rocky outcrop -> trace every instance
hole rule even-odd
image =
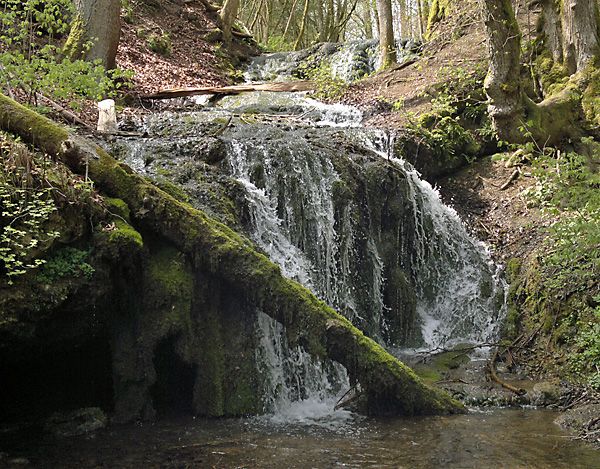
[[[193,412],[209,415],[238,414],[255,411],[256,396],[251,394],[252,382],[243,379],[243,373],[228,374],[225,363],[231,363],[241,370],[248,369],[242,360],[230,357],[249,346],[231,325],[248,320],[235,315],[241,303],[257,307],[284,325],[290,344],[300,344],[314,356],[331,358],[346,367],[352,381],[360,384],[369,413],[403,415],[460,412],[462,407],[442,392],[425,386],[410,370],[300,285],[282,276],[279,270],[245,238],[201,211],[173,197],[119,163],[98,147],[71,135],[48,120],[2,96],[0,104],[0,125],[61,160],[76,172],[86,172],[104,194],[121,199],[126,205],[130,218],[122,217],[116,225],[119,235],[108,233],[108,237],[120,238],[145,253],[139,263],[119,264],[111,277],[115,282],[111,311],[105,311],[115,402],[116,413],[126,420],[152,416],[156,402],[168,401],[173,392],[169,385],[170,379],[194,385],[192,391],[184,390]],[[159,361],[166,355],[177,358],[169,370]],[[157,379],[156,372],[163,369],[163,379]]]

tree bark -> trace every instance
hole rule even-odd
[[[23,139],[63,162],[75,172],[81,174],[85,172],[105,194],[123,199],[131,210],[133,223],[141,228],[152,232],[173,243],[175,247],[189,256],[195,267],[229,285],[254,305],[284,325],[291,345],[301,344],[312,355],[321,358],[329,357],[346,367],[351,380],[360,384],[368,413],[376,415],[406,415],[455,413],[464,411],[463,406],[441,391],[424,385],[411,370],[358,330],[346,319],[297,283],[282,276],[279,268],[255,249],[252,243],[226,226],[212,219],[203,212],[175,199],[132,171],[128,166],[118,162],[95,144],[70,134],[60,126],[0,94],[0,128],[18,135]]]
[[[228,45],[232,43],[232,29],[237,16],[240,2],[240,0],[225,0],[222,8],[220,14],[220,18],[222,23],[223,37],[224,43]]]
[[[121,30],[120,16],[121,4],[120,0],[74,0],[76,15],[73,21],[70,33],[65,45],[64,51],[66,56],[73,60],[78,59],[83,59],[91,61],[100,60],[105,69],[114,69],[116,65],[115,60],[120,38]]]
[[[391,0],[377,0],[377,7],[379,23],[380,45],[380,69],[387,69],[397,61],[393,26],[392,9]]]
[[[545,37],[545,45],[552,57],[554,62],[562,63],[563,58],[562,38],[560,12],[556,9],[556,0],[542,0],[542,25]]]
[[[563,4],[551,2],[544,5],[544,20],[549,29],[547,40],[554,58],[559,58],[561,53],[557,45],[560,40],[564,65],[575,72],[560,91],[537,104],[527,97],[521,83],[520,47],[521,35],[510,0],[480,0],[488,40],[489,70],[484,84],[489,100],[488,111],[499,139],[515,143],[534,140],[540,145],[555,144],[566,138],[577,141],[583,134],[583,118],[582,99],[584,91],[588,85],[588,71],[584,70],[594,58],[598,48],[597,37],[597,5],[595,0],[563,0]],[[561,22],[560,33],[555,20],[560,14]]]
[[[573,74],[584,69],[587,65],[598,53],[598,5],[597,0],[562,0],[562,26],[563,58],[564,64],[569,72]]]
[[[488,112],[500,139],[513,142],[521,139],[518,128],[523,122],[525,114],[524,98],[520,76],[520,49],[521,35],[510,0],[480,0],[487,37],[489,64],[488,73],[484,83],[484,87],[489,99]]]

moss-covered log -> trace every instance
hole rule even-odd
[[[2,129],[14,133],[67,164],[74,172],[83,173],[86,169],[93,182],[107,195],[123,199],[131,209],[131,217],[134,224],[145,230],[152,231],[171,241],[178,249],[188,254],[196,268],[223,281],[254,305],[284,325],[291,345],[300,344],[312,355],[322,358],[331,358],[346,367],[352,381],[360,383],[368,412],[372,414],[408,415],[450,413],[461,412],[464,408],[442,391],[425,386],[412,371],[356,328],[346,319],[297,283],[282,276],[279,268],[264,255],[258,252],[250,241],[200,211],[180,202],[136,174],[127,166],[118,162],[99,147],[78,137],[72,136],[60,126],[0,94],[0,125]]]

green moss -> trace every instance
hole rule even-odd
[[[176,299],[184,304],[189,306],[192,297],[193,285],[193,278],[189,267],[186,262],[185,256],[174,248],[167,246],[162,246],[150,255],[146,269],[149,284],[148,286],[152,288],[158,288],[161,292],[161,296],[171,299]],[[185,310],[187,306],[180,309]]]
[[[541,84],[544,95],[548,96],[560,92],[565,88],[569,81],[569,75],[567,68],[563,65],[553,61],[548,51],[544,51],[534,62],[534,71]]]
[[[49,119],[19,104],[13,100],[1,94],[0,95],[0,125],[2,129],[20,136],[27,142],[34,144],[42,150],[52,155],[62,153],[63,144],[69,137],[68,132],[63,128],[57,125]]]
[[[594,125],[600,125],[600,70],[591,65],[584,71],[585,79],[588,84],[583,93],[582,104],[586,119]]]
[[[506,277],[509,284],[517,283],[522,265],[522,259],[518,258],[512,258],[507,261],[506,267]]]
[[[220,417],[226,415],[224,385],[225,362],[224,349],[219,312],[213,305],[202,312],[202,326],[200,330],[200,339],[202,343],[202,352],[198,372],[194,406],[201,415],[212,417]]]
[[[106,197],[104,201],[107,211],[112,215],[122,218],[125,222],[130,222],[130,210],[128,206],[122,199]]]
[[[81,59],[84,49],[84,45],[86,41],[85,25],[81,16],[77,15],[71,23],[71,27],[69,35],[62,50],[65,56],[72,60]]]
[[[161,177],[153,181],[154,183],[164,191],[176,199],[183,202],[190,202],[190,198],[184,191],[181,187],[173,183],[165,178]]]
[[[142,249],[144,245],[142,235],[130,225],[122,220],[118,219],[114,221],[114,229],[108,231],[108,239],[110,244],[121,246],[129,246],[136,249]]]

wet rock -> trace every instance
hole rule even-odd
[[[562,394],[562,391],[559,383],[551,382],[541,382],[534,385],[533,389],[529,392],[532,405],[545,407],[558,405]]]
[[[84,408],[69,412],[59,413],[54,413],[47,421],[45,427],[48,432],[59,437],[67,437],[83,435],[106,427],[108,419],[104,412],[100,408],[94,407]]]

